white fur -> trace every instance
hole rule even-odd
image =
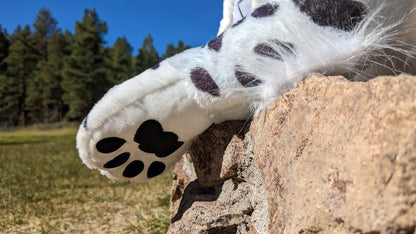
[[[249,11],[244,10],[243,12],[242,10],[243,15],[241,16],[238,9],[236,9],[238,4],[241,4],[243,1],[245,6],[249,1],[250,3],[250,9],[252,10],[254,9],[264,1],[265,0],[224,0],[223,5],[223,18],[220,22],[220,26],[217,35],[221,34],[225,31],[232,25],[239,21],[241,18],[246,16]]]
[[[231,24],[233,20],[233,16],[234,0],[224,0],[223,5],[223,18],[220,22],[220,27],[217,35],[219,35],[223,33]]]
[[[398,41],[401,37],[399,29],[403,29],[405,20],[413,0],[362,0],[369,8],[369,12],[365,19],[353,30],[348,32],[330,27],[323,27],[316,24],[306,15],[300,11],[291,0],[266,0],[280,4],[276,15],[259,19],[248,15],[243,23],[235,27],[230,27],[228,21],[224,23],[228,28],[222,35],[222,48],[217,52],[206,46],[191,49],[165,60],[157,70],[151,69],[113,88],[94,107],[89,114],[86,128],[81,124],[77,137],[77,147],[84,163],[91,168],[98,168],[104,174],[111,178],[139,181],[144,181],[148,179],[145,174],[151,162],[156,161],[162,162],[168,167],[174,164],[186,150],[192,140],[212,124],[232,119],[246,119],[254,112],[278,98],[281,93],[296,86],[305,77],[312,72],[327,74],[358,74],[363,76],[378,73],[377,69],[365,69],[367,64],[371,64],[380,56],[390,59],[384,50],[404,51],[406,55],[414,55],[411,45]],[[138,143],[132,141],[137,129],[145,120],[154,119],[161,123],[164,131],[175,133],[184,145],[168,157],[161,158],[149,153],[144,153],[138,149]],[[207,70],[220,89],[221,95],[217,97],[196,88],[192,82],[190,74],[195,67],[201,67]],[[97,142],[106,137],[120,137],[128,142],[115,152],[104,154],[97,151],[96,146]],[[262,81],[262,85],[250,88],[243,87],[235,77],[236,66],[252,74]],[[122,177],[123,169],[134,160],[141,160],[145,164],[144,172],[133,178]],[[265,43],[282,55],[282,61],[256,54],[252,51],[260,43]],[[121,166],[111,169],[102,168],[104,164],[124,152],[130,152],[131,156],[127,162]],[[291,42],[294,46],[293,51],[286,51],[272,41]],[[405,39],[415,34],[408,30]],[[231,1],[226,0],[223,5],[225,9]],[[395,10],[394,18],[388,15]],[[408,50],[403,50],[404,46],[409,46]]]

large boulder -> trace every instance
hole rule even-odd
[[[172,200],[170,233],[414,233],[416,225],[416,78],[404,75],[396,77],[379,77],[366,82],[351,82],[341,77],[331,77],[313,76],[306,79],[296,88],[283,94],[274,104],[262,110],[251,123],[244,121],[232,121],[213,126],[197,139],[186,157],[176,166]]]

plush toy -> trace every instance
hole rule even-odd
[[[81,125],[77,137],[77,147],[82,160],[89,168],[97,168],[105,175],[111,178],[135,181],[145,181],[161,175],[181,157],[193,140],[213,123],[219,123],[226,120],[247,119],[269,103],[277,99],[281,93],[297,86],[300,81],[312,72],[327,74],[353,74],[366,75],[365,64],[371,63],[373,56],[383,56],[385,49],[394,50],[400,46],[397,40],[397,29],[406,17],[413,0],[368,0],[364,1],[340,0],[266,0],[233,25],[223,26],[225,31],[203,46],[191,49],[163,61],[159,64],[113,88],[96,104]]]

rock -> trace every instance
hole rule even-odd
[[[168,233],[255,233],[255,228],[266,233],[268,220],[267,205],[267,189],[254,159],[251,145],[245,144],[251,140],[244,140],[244,135],[237,133],[246,131],[244,122],[238,121],[233,121],[213,126],[202,135],[195,142],[189,153],[195,166],[195,170],[199,180],[189,181],[193,178],[184,173],[184,168],[188,168],[192,165],[187,165],[186,158],[176,165],[174,172],[174,180],[172,189],[171,222]],[[205,147],[201,145],[202,151],[197,146],[206,141],[210,142]],[[222,133],[221,137],[213,138],[219,134]]]
[[[222,124],[214,125],[202,134],[199,137],[190,148],[189,153],[192,159],[199,182],[202,186],[211,187],[222,184],[225,179],[235,177],[239,163],[243,154],[244,142],[240,139],[244,138],[244,134],[239,134],[247,131],[244,121],[229,121]]]
[[[283,94],[273,105],[261,111],[252,122],[249,131],[242,131],[245,122],[228,122],[212,127],[195,142],[189,155],[192,159],[198,179],[188,177],[179,163],[175,169],[175,179],[173,189],[172,221],[168,233],[414,233],[416,228],[416,77],[402,76],[396,77],[381,77],[365,82],[351,82],[341,77],[331,77],[313,76],[306,79],[296,88]]]
[[[343,232],[365,232],[384,231],[396,225],[396,220],[415,208],[416,196],[416,79],[402,76],[395,78],[382,77],[365,83],[352,83],[340,78],[316,77],[305,81],[298,88],[283,95],[273,107],[262,112],[251,125],[256,159],[269,189],[269,197],[270,233],[285,233],[306,232],[317,230],[334,233],[337,229]],[[415,229],[416,216],[414,220],[401,228]],[[273,120],[279,120],[276,125]]]

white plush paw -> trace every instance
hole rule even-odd
[[[91,168],[96,168],[110,178],[140,182],[162,175],[170,167],[178,161],[181,155],[185,152],[193,138],[197,136],[213,123],[205,112],[194,100],[191,92],[186,92],[187,82],[183,79],[178,78],[173,68],[167,64],[162,64],[158,69],[150,69],[142,74],[125,82],[109,91],[100,102],[96,104],[80,127],[77,137],[77,145],[81,158],[85,164]]]
[[[98,155],[102,157],[100,169],[110,171],[118,177],[127,178],[134,178],[142,174],[144,179],[150,179],[162,174],[166,169],[171,160],[165,160],[165,158],[171,156],[181,148],[184,144],[175,133],[164,130],[161,124],[156,120],[145,120],[138,128],[134,135],[126,139],[116,136],[105,137],[97,142],[95,146]]]

